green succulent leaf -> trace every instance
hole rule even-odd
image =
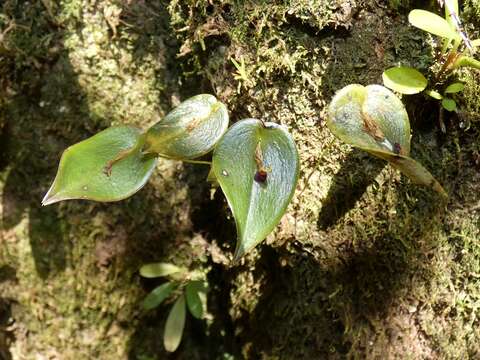
[[[154,170],[157,160],[153,157],[144,155],[141,150],[142,135],[139,129],[129,126],[110,127],[92,137],[74,145],[65,150],[61,158],[57,174],[53,183],[42,201],[43,206],[64,200],[75,199],[86,199],[107,202],[122,200],[132,195],[143,187]],[[105,171],[107,164],[121,153],[126,154],[115,165],[109,174]]]
[[[186,286],[185,292],[187,305],[190,312],[195,318],[201,319],[206,311],[207,301],[207,292],[208,288],[205,281],[190,281]]]
[[[229,119],[227,110],[225,105],[217,100],[213,95],[203,94],[190,98],[183,102],[177,107],[167,114],[167,116],[148,130],[146,136],[144,152],[155,153],[165,157],[182,160],[193,159],[201,156],[211,151],[215,145],[228,128]]]
[[[298,155],[295,144],[291,136],[284,127],[273,123],[264,124],[256,119],[246,119],[234,124],[221,139],[214,150],[212,165],[214,173],[226,197],[236,221],[238,236],[236,249],[234,257],[235,261],[264,240],[279,222],[287,207],[293,195],[298,180],[299,164]]]
[[[181,341],[183,333],[185,323],[186,313],[185,296],[182,294],[177,300],[174,304],[167,318],[164,331],[164,346],[166,350],[170,352],[174,352],[178,347]]]
[[[450,112],[456,111],[457,107],[456,101],[450,98],[445,98],[442,100],[442,104],[443,108]]]
[[[426,90],[425,93],[431,97],[437,100],[441,100],[443,97],[440,93],[434,90]]]
[[[170,263],[163,263],[152,263],[144,265],[140,268],[140,275],[147,278],[152,278],[169,276],[169,275],[177,273],[185,273],[186,269],[182,268]]]
[[[448,39],[457,39],[460,37],[455,30],[453,30],[448,21],[440,16],[428,11],[417,9],[410,11],[408,18],[409,22],[414,26],[420,29],[435,35]]]
[[[465,86],[463,83],[458,82],[450,84],[445,90],[444,93],[456,93],[460,92],[464,90]]]
[[[370,85],[366,87],[357,84],[353,84],[345,87],[336,93],[329,106],[327,124],[332,133],[338,138],[348,144],[355,146],[389,162],[396,168],[409,177],[414,183],[429,186],[444,196],[447,195],[441,186],[423,166],[409,157],[410,149],[410,127],[408,115],[402,103],[391,91],[380,85]]]
[[[407,67],[394,67],[388,69],[384,72],[382,76],[383,80],[385,86],[393,90],[403,94],[415,94],[420,92],[424,90],[428,83],[427,79],[417,70],[413,68]]]
[[[160,305],[172,292],[174,290],[178,287],[178,283],[168,282],[157,287],[148,294],[144,300],[142,304],[143,308],[147,310],[150,310]]]

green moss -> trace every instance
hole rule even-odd
[[[407,24],[405,2],[392,1],[386,10],[366,2],[340,1],[173,1],[166,7],[159,2],[146,3],[68,0],[46,9],[42,3],[3,2],[0,21],[2,31],[11,19],[22,25],[5,36],[0,50],[9,52],[0,62],[2,100],[0,118],[7,122],[1,144],[7,160],[0,162],[2,269],[13,269],[0,276],[1,297],[14,299],[15,337],[10,351],[17,357],[42,356],[68,358],[165,358],[159,339],[169,304],[152,313],[141,313],[138,304],[154,283],[141,283],[136,271],[142,263],[161,260],[195,268],[212,266],[209,309],[213,317],[204,325],[189,320],[179,358],[197,359],[230,353],[252,359],[343,358],[405,358],[478,358],[479,254],[478,212],[480,133],[478,126],[478,76],[467,71],[460,76],[467,83],[458,116],[446,116],[447,134],[438,133],[436,102],[408,100],[413,129],[412,155],[430,169],[451,195],[447,206],[426,189],[416,187],[384,163],[338,142],[324,126],[325,109],[335,91],[348,83],[379,83],[383,69],[398,64],[414,66],[427,73],[432,63],[432,40]],[[127,201],[114,204],[71,202],[41,209],[40,200],[52,179],[62,149],[111,124],[133,123],[144,128],[161,118],[179,100],[198,92],[212,92],[229,104],[233,121],[252,115],[287,125],[297,141],[302,167],[298,190],[287,213],[273,235],[235,269],[227,266],[235,241],[234,225],[220,192],[209,200],[205,169],[169,161],[162,162],[146,188]],[[466,14],[474,14],[475,2],[469,1]],[[240,72],[231,60],[243,64]]]

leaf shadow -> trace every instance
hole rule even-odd
[[[389,345],[396,340],[399,329],[394,329],[402,320],[392,321],[392,318],[403,319],[412,300],[411,293],[429,283],[435,275],[430,260],[435,257],[431,251],[435,244],[419,244],[417,240],[433,232],[442,224],[440,219],[444,210],[440,203],[432,201],[437,195],[424,193],[421,197],[423,206],[409,209],[413,219],[411,235],[408,239],[401,239],[397,228],[406,225],[397,224],[378,232],[370,242],[353,246],[348,238],[337,239],[341,243],[324,244],[309,251],[303,248],[285,246],[275,249],[264,246],[253,273],[257,283],[261,282],[260,297],[252,313],[244,312],[238,322],[242,331],[237,334],[237,342],[250,344],[248,351],[248,358],[258,358],[268,356],[288,359],[305,358],[340,359],[363,356],[370,358],[390,358]],[[339,247],[334,257],[318,258],[322,247]],[[365,332],[365,327],[374,328],[374,332]],[[382,348],[382,353],[368,353]]]
[[[384,160],[377,159],[358,149],[353,148],[341,165],[340,169],[333,177],[332,183],[325,199],[322,203],[322,207],[318,218],[317,225],[319,229],[326,230],[335,225],[351,209],[352,209],[378,175],[387,164]]]

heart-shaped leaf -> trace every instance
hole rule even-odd
[[[207,285],[205,281],[191,281],[186,285],[185,292],[187,305],[190,312],[195,318],[201,319],[206,311],[207,299]]]
[[[140,275],[144,277],[149,278],[163,277],[178,273],[185,273],[186,270],[175,265],[170,263],[152,263],[144,265],[140,268]]]
[[[255,119],[246,119],[234,124],[221,139],[215,148],[212,161],[212,167],[215,175],[226,197],[236,222],[238,237],[234,260],[238,259],[262,241],[273,229],[277,225],[285,211],[293,195],[297,183],[299,168],[298,155],[295,144],[291,136],[284,127],[273,123],[264,123]]]
[[[424,90],[428,83],[427,79],[417,70],[413,68],[407,67],[394,67],[386,70],[382,75],[383,81],[385,86],[393,90],[403,94],[415,94],[420,92]]]
[[[185,296],[182,294],[177,300],[173,306],[167,318],[164,331],[164,346],[167,351],[172,352],[176,350],[180,344],[184,328],[186,315]]]
[[[415,9],[410,12],[408,18],[409,22],[414,26],[420,29],[435,35],[448,39],[458,39],[459,36],[455,30],[453,30],[447,20],[431,12],[425,10]]]
[[[144,300],[142,304],[143,308],[147,310],[150,310],[160,305],[178,286],[176,283],[171,282],[167,282],[157,287],[148,294]]]
[[[442,187],[422,165],[409,157],[410,149],[410,127],[408,115],[401,101],[388,89],[379,85],[370,85],[366,87],[356,84],[345,87],[336,93],[329,106],[327,124],[332,133],[341,140],[349,144],[360,148],[376,156],[388,161],[396,168],[409,177],[414,183],[429,186],[444,196],[447,196]]]
[[[63,154],[60,161],[58,172],[52,185],[42,201],[42,205],[48,205],[59,201],[71,199],[86,199],[106,202],[115,201],[127,198],[142,188],[150,176],[156,165],[156,159],[150,155],[146,156],[141,152],[141,133],[139,129],[129,126],[110,127],[88,139],[69,147]],[[122,153],[126,154],[115,165],[109,174],[105,171],[107,164]]]
[[[190,98],[183,102],[177,107],[167,114],[167,116],[148,130],[146,136],[144,151],[155,153],[165,157],[182,160],[185,159],[193,159],[201,156],[211,151],[220,138],[227,130],[229,121],[227,109],[225,105],[217,100],[213,95],[203,94]]]

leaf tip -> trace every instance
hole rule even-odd
[[[63,199],[56,196],[58,194],[52,194],[52,188],[50,188],[43,198],[41,204],[43,206],[47,206],[63,200]]]

